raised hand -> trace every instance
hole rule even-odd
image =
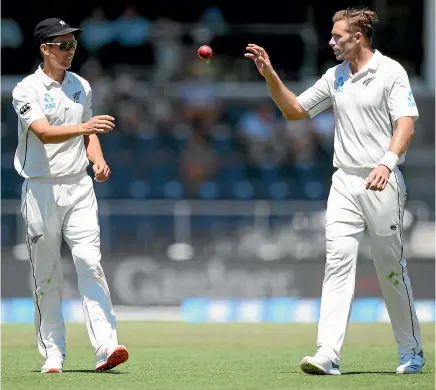
[[[245,53],[245,57],[253,60],[259,72],[263,77],[267,78],[273,74],[274,70],[272,66],[268,55],[265,50],[261,47],[257,45],[249,43],[246,49],[250,53]]]

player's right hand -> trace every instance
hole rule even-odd
[[[83,124],[84,130],[84,135],[88,135],[98,133],[106,133],[112,131],[115,125],[114,122],[115,118],[111,116],[107,115],[99,115],[92,118],[88,121]]]
[[[259,72],[263,77],[267,78],[273,74],[274,70],[272,66],[268,55],[265,50],[261,47],[257,45],[249,43],[246,49],[250,53],[245,53],[245,57],[253,60]]]

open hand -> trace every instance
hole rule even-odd
[[[266,78],[271,75],[274,71],[272,66],[268,55],[265,50],[261,47],[257,45],[249,43],[246,49],[250,53],[245,53],[245,57],[253,60],[259,72],[262,76]]]

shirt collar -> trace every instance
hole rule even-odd
[[[378,50],[374,50],[374,54],[373,55],[364,68],[364,69],[366,68],[369,70],[376,71],[380,63],[382,55]]]
[[[36,75],[47,87],[53,84],[58,85],[59,83],[51,78],[46,74],[44,72],[42,68],[42,64],[40,64],[35,72]],[[66,71],[65,74],[64,81],[63,79],[62,85],[71,82],[71,77],[68,71]]]
[[[373,55],[370,59],[364,66],[363,68],[359,70],[356,74],[352,75],[351,72],[351,65],[347,60],[347,66],[350,77],[355,81],[359,80],[360,79],[370,71],[374,73],[375,73],[380,63],[382,56],[382,55],[378,50],[374,50],[374,54]]]

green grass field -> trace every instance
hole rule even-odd
[[[33,327],[29,325],[2,325],[2,390],[45,389],[78,389],[82,390],[113,389],[166,389],[171,390],[288,389],[372,389],[434,389],[435,339],[434,324],[423,326],[423,337],[427,359],[423,375],[394,375],[398,359],[390,324],[351,324],[344,348],[341,369],[343,375],[339,377],[325,376],[309,376],[299,371],[299,363],[302,357],[315,351],[316,326],[303,324],[197,324],[136,322],[132,323],[119,323],[119,340],[129,348],[130,358],[128,362],[111,371],[99,374],[94,371],[94,355],[84,325],[69,325],[67,329],[67,357],[62,375],[38,373],[43,361],[37,351]]]

